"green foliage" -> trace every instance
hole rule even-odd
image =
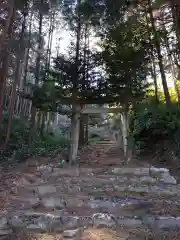
[[[151,146],[162,143],[168,142],[169,146],[173,146],[176,152],[180,151],[180,147],[178,143],[180,138],[180,106],[177,104],[173,104],[169,107],[164,104],[154,105],[156,104],[141,104],[136,106],[131,112],[130,117],[130,134],[129,139],[133,140],[135,147],[141,151],[144,151],[151,148]]]
[[[136,19],[129,19],[125,22],[121,22],[116,25],[112,26],[106,30],[106,38],[102,39],[101,48],[102,46],[102,53],[101,57],[107,74],[107,82],[108,86],[107,90],[109,94],[115,96],[121,103],[126,102],[131,102],[134,98],[135,101],[144,96],[148,84],[146,80],[147,72],[147,68],[149,60],[148,55],[149,48],[149,44],[146,40],[146,36],[144,33],[144,25]]]
[[[144,102],[153,103],[155,103],[155,88],[154,90],[153,86],[150,86],[147,90],[146,95],[146,99],[145,97]],[[171,101],[171,103],[176,103],[178,102],[178,98],[177,93],[174,88],[169,88],[169,92]],[[158,95],[159,103],[165,104],[165,96],[163,91],[164,90],[158,89]],[[178,85],[177,87],[179,88]]]
[[[55,136],[51,134],[47,134],[42,138],[39,132],[36,132],[36,135],[30,147],[28,146],[28,142],[29,128],[23,122],[18,119],[14,119],[13,121],[11,138],[10,139],[7,147],[4,151],[3,147],[0,152],[0,163],[3,164],[10,165],[14,165],[19,162],[20,162],[29,157],[35,157],[44,155],[53,156],[58,152],[63,149],[69,145],[68,140],[64,135],[56,136]],[[1,133],[1,139],[5,139],[6,133],[6,124],[7,116],[5,115],[3,120],[0,135]]]

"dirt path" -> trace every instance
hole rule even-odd
[[[60,167],[59,159],[51,159],[44,161],[30,161],[19,167],[20,168],[12,173],[4,174],[2,187],[0,188],[1,206],[0,231],[0,240],[10,239],[31,240],[35,239],[42,240],[62,239],[93,240],[111,240],[163,239],[180,239],[178,231],[180,228],[180,187],[166,169],[157,169],[153,168],[147,164],[141,165],[130,165],[126,167],[122,166],[122,153],[119,151],[115,142],[108,141],[104,141],[93,145],[80,154],[80,167]]]

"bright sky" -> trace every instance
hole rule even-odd
[[[63,30],[59,33],[58,33],[55,31],[53,35],[52,48],[52,54],[55,55],[56,55],[57,51],[57,47],[59,46],[59,52],[64,53],[66,52],[66,48],[67,49],[70,42],[70,35],[68,31],[64,30],[63,32]]]
[[[52,53],[54,56],[57,52],[57,46],[59,46],[59,52],[66,54],[66,50],[67,50],[71,40],[70,32],[66,30],[61,29],[61,30],[54,31],[52,45]],[[93,37],[95,36],[91,37],[90,42],[90,49],[94,48],[98,48],[97,43],[98,40],[97,37]],[[60,42],[59,40],[60,38]]]

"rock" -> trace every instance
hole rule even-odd
[[[62,176],[69,177],[78,177],[79,175],[79,170],[78,168],[72,169],[73,168],[67,169],[63,169],[59,167],[60,168],[53,168],[53,170],[52,175],[55,176],[64,177]]]
[[[52,214],[45,213],[39,212],[29,212],[24,216],[24,220],[26,223],[26,227],[30,230],[38,230],[42,232],[46,232],[58,230],[58,231],[62,231],[62,225],[60,219],[61,218],[60,216],[56,216]]]
[[[24,224],[22,219],[18,216],[14,215],[15,216],[10,217],[8,220],[9,225],[15,228],[19,228],[24,227]]]
[[[7,218],[5,217],[1,217],[0,220],[0,237],[6,235],[11,235],[12,233],[12,229],[8,223]]]
[[[150,191],[149,187],[145,185],[141,185],[137,186],[130,186],[128,187],[128,191],[130,191],[140,193],[149,193]]]
[[[142,225],[142,221],[140,219],[132,218],[120,217],[118,218],[117,219],[117,224],[121,226],[131,227],[132,225],[132,227]]]
[[[25,186],[30,184],[32,182],[28,181],[30,180],[25,177],[21,177],[21,180],[20,178],[19,183],[21,186]]]
[[[172,184],[176,184],[177,182],[175,178],[171,176],[169,170],[165,168],[159,168],[151,167],[150,170],[150,175],[156,178],[165,183]]]
[[[6,217],[1,217],[0,220],[0,240],[3,239],[9,239],[9,235],[11,235],[13,231],[12,230],[11,226],[9,225]]]
[[[84,228],[85,227],[92,226],[93,225],[93,221],[92,216],[82,216],[80,217],[79,218],[79,225]]]
[[[154,216],[145,216],[147,215],[143,216],[142,223],[145,225],[151,226],[150,227],[154,225],[155,221],[156,220]]]
[[[149,184],[150,183],[155,183],[158,181],[156,179],[151,177],[152,176],[144,176],[140,178],[139,181],[140,182]]]
[[[92,200],[88,202],[88,206],[92,208],[102,208],[106,209],[110,208],[115,207],[116,204],[112,202],[107,200],[108,201],[104,200]]]
[[[161,181],[165,183],[172,184],[176,184],[177,182],[175,178],[171,176],[169,172],[166,172],[162,174],[160,180]]]
[[[53,185],[41,185],[39,186],[38,187],[38,191],[40,195],[42,195],[56,193],[57,190],[55,186]]]
[[[167,173],[170,171],[166,168],[157,168],[153,166],[150,168],[150,172],[163,173]]]
[[[160,195],[164,195],[175,196],[180,195],[180,189],[176,188],[176,186],[173,188],[174,187],[168,188],[168,186],[161,187],[159,186],[153,185],[155,186],[150,186],[150,192],[152,193],[156,193]]]
[[[166,229],[170,228],[175,227],[179,229],[180,229],[180,217],[173,217],[169,216],[165,217],[167,216],[163,217],[162,216],[158,218],[158,220],[157,218],[155,222],[156,226],[157,227],[161,229]]]
[[[30,230],[36,230],[41,232],[58,231],[58,232],[62,231],[63,227],[61,219],[61,216],[64,215],[64,211],[58,211],[50,213],[40,212],[17,212],[17,214],[13,216],[9,219],[9,222],[12,227],[19,228],[26,228]]]
[[[80,175],[94,176],[92,175],[94,175],[93,170],[92,168],[85,168],[81,167],[80,170]]]
[[[64,230],[69,229],[69,230],[73,229],[77,229],[79,226],[79,217],[73,216],[63,216],[62,218],[62,222],[63,228]]]
[[[9,240],[9,238],[10,240],[9,235],[5,235],[3,236],[4,235],[0,236],[0,240]]]
[[[42,198],[42,203],[45,207],[56,208],[63,209],[66,205],[65,201],[63,201],[65,200],[59,197],[52,197],[54,196],[50,197]]]
[[[48,227],[45,225],[40,224],[42,225],[37,224],[39,225],[35,224],[29,224],[29,226],[28,224],[26,228],[31,231],[37,231],[35,230],[39,231],[37,230],[43,230],[47,228]],[[47,230],[48,230],[49,229],[47,229]]]
[[[37,171],[39,171],[44,172],[44,171],[48,172],[52,172],[53,170],[52,166],[48,165],[41,165],[37,167]]]
[[[66,239],[75,239],[79,240],[79,239],[81,235],[81,229],[79,228],[72,230],[65,230],[63,233],[63,237]]]
[[[11,235],[13,231],[12,230],[10,227],[9,228],[3,229],[0,230],[0,236],[9,235]]]
[[[149,175],[149,168],[113,168],[112,171],[114,174],[123,174],[121,175],[126,174],[132,174],[133,177],[135,175],[140,176]]]
[[[3,229],[6,225],[7,227],[8,222],[6,217],[1,217],[0,220],[0,229]]]
[[[108,214],[101,213],[97,213],[93,215],[93,225],[96,227],[106,227],[110,228],[115,226],[116,224],[115,218],[112,215]]]
[[[76,199],[71,198],[67,199],[66,203],[68,207],[75,207],[73,206],[78,207],[79,207],[83,206],[84,202],[82,199]]]
[[[116,191],[122,192],[126,192],[128,188],[128,186],[124,184],[125,185],[119,186],[121,185],[115,185],[114,187]]]
[[[39,206],[40,204],[40,198],[31,196],[29,196],[25,198],[21,198],[22,201],[27,202],[31,205],[30,206],[34,208]]]

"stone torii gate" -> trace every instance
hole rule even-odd
[[[122,107],[118,108],[108,108],[100,107],[96,108],[90,107],[83,107],[82,109],[80,105],[76,105],[76,108],[71,110],[74,115],[74,120],[75,121],[71,122],[71,137],[69,159],[71,163],[75,162],[77,157],[79,140],[80,120],[80,116],[83,114],[92,114],[111,113],[121,113],[121,130],[122,136],[120,136],[120,138],[122,137],[122,141],[119,142],[119,148],[120,146],[123,142],[124,157],[127,158],[127,151],[128,143],[127,145],[128,127],[128,120],[126,116],[126,114],[124,114],[123,109]]]

